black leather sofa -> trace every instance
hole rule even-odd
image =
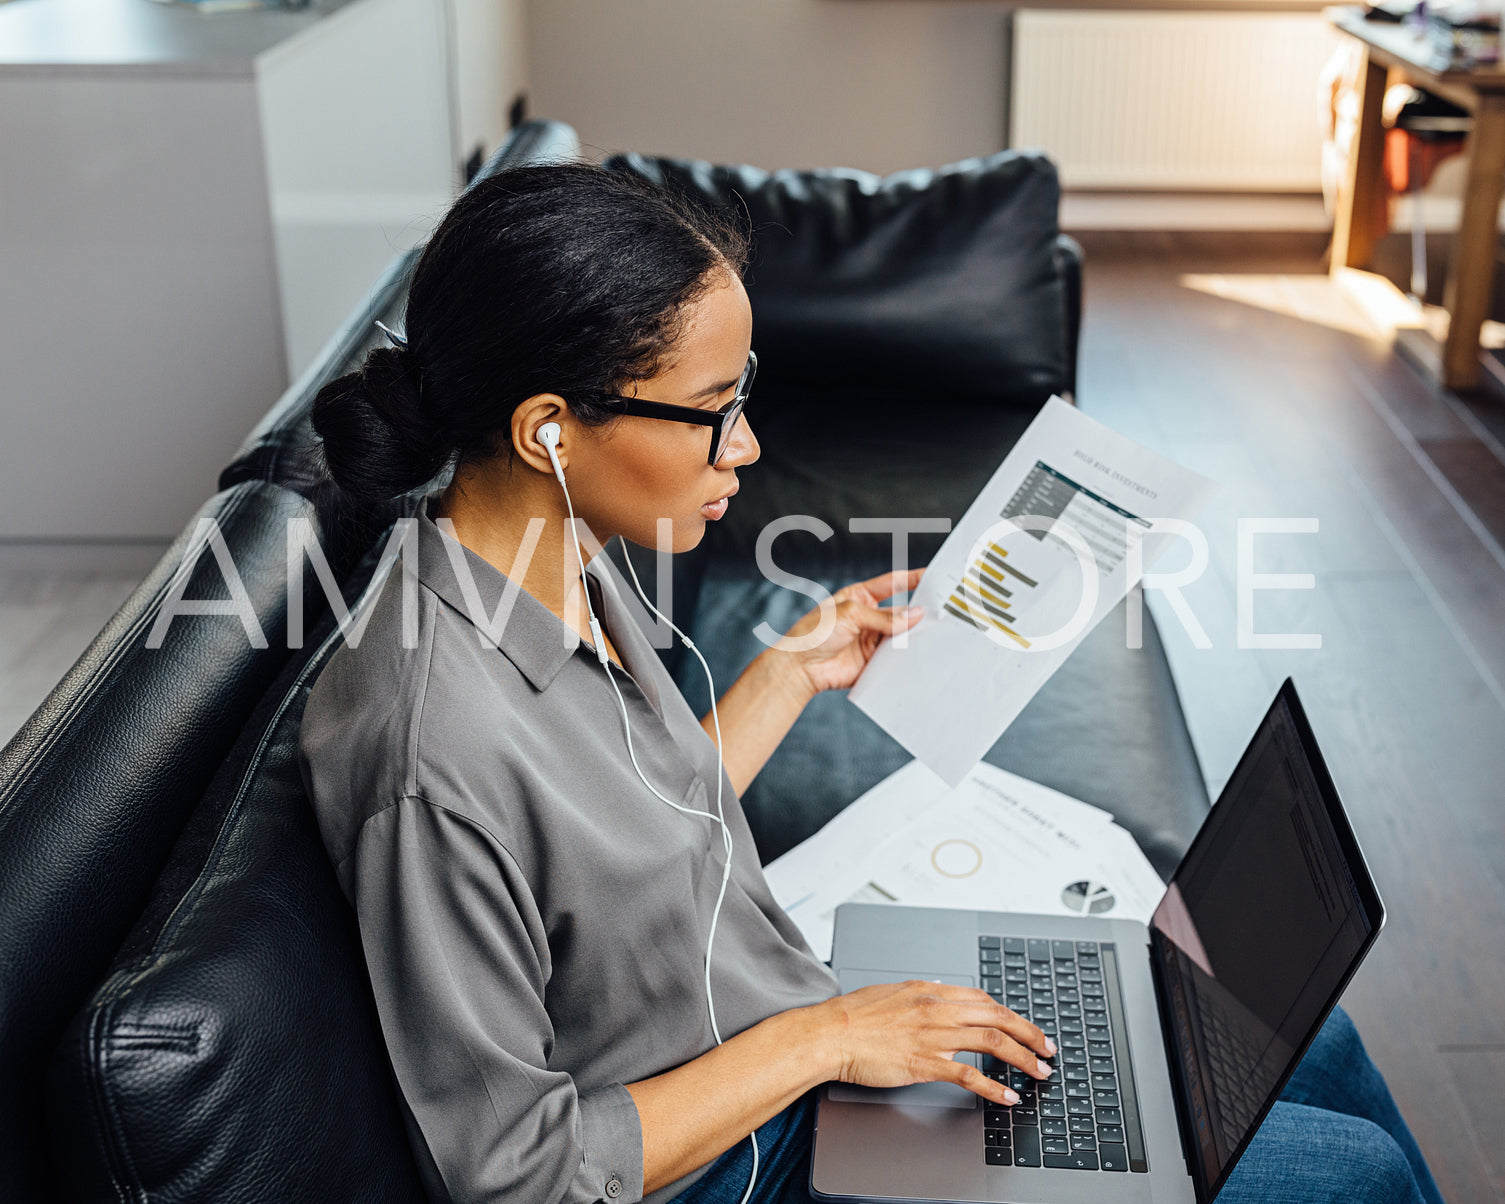
[[[349,511],[314,471],[307,415],[312,396],[375,343],[374,319],[398,325],[413,253],[397,260],[344,330],[248,438],[203,509],[0,757],[0,1201],[416,1201],[443,1190],[409,1144],[409,1119],[390,1075],[351,917],[326,862],[293,758],[306,691],[339,638],[316,575],[305,572],[301,598],[311,629],[299,648],[287,639],[286,521],[310,519],[350,602],[371,586],[386,531],[418,503],[417,493],[374,513]],[[889,536],[851,531],[854,516],[958,516],[1047,395],[1073,391],[1080,308],[1080,252],[1056,230],[1056,173],[1043,157],[1009,153],[881,180],[854,172],[769,173],[623,156],[611,162],[747,208],[759,247],[749,280],[761,370],[751,413],[764,448],[728,517],[673,565],[674,603],[724,687],[758,648],[750,632],[762,618],[781,630],[811,602],[762,580],[752,552],[767,519],[798,512],[829,524],[830,538],[793,531],[774,545],[780,568],[834,586],[890,568]],[[992,761],[1114,810],[1164,872],[1187,843],[1208,804],[1168,668],[1148,615],[1142,649],[1130,652],[1112,615],[1069,660],[988,756]],[[766,862],[908,758],[841,696],[825,695],[810,707],[743,799]],[[177,617],[158,647],[151,638],[166,601],[228,596],[215,556],[202,552],[209,519],[224,538],[266,641],[258,647],[228,615]],[[569,128],[539,121],[522,126],[485,169],[577,153]],[[667,647],[664,657],[694,705],[705,706],[703,681]],[[925,562],[942,536],[914,539],[913,562]],[[635,563],[649,588],[657,575],[647,553]]]

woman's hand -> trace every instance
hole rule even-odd
[[[877,605],[900,590],[914,591],[924,571],[923,567],[904,571],[897,571],[845,586],[833,594],[831,601],[818,606],[795,623],[774,648],[787,652],[807,680],[812,692],[848,688],[854,683],[884,637],[909,629],[924,616],[920,607],[892,608]],[[824,623],[830,628],[822,639],[820,634]]]
[[[791,629],[751,663],[718,702],[718,714],[705,714],[700,723],[712,740],[720,738],[725,768],[734,789],[740,794],[750,784],[816,692],[852,686],[883,637],[908,629],[923,616],[918,608],[894,609],[876,605],[901,589],[914,590],[925,569],[889,573],[841,588],[827,601],[801,618]]]
[[[1052,1070],[1042,1059],[1054,1056],[1057,1046],[1034,1025],[993,1000],[984,990],[915,979],[900,983],[868,986],[814,1006],[822,1013],[839,1081],[875,1087],[895,1087],[930,1081],[951,1081],[995,1103],[1010,1105],[1018,1102],[1018,1094],[966,1062],[952,1060],[955,1053],[964,1050],[990,1054],[1040,1080],[1048,1077]]]

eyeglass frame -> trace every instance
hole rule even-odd
[[[728,441],[736,420],[743,412],[757,371],[757,355],[750,350],[747,363],[737,383],[734,398],[719,409],[712,412],[701,408],[609,394],[597,400],[619,408],[617,412],[630,416],[691,423],[711,427],[712,436],[708,450],[708,464],[714,468],[727,449],[721,445],[724,432]]]

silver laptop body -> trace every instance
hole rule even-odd
[[[820,1089],[810,1179],[811,1194],[828,1201],[1011,1201],[1015,1204],[1204,1203],[1217,1194],[1384,923],[1383,908],[1289,678],[1175,874],[1150,926],[1132,920],[846,903],[837,910],[832,962],[844,993],[873,983],[928,979],[982,987],[1047,1029],[1059,1044],[1049,1100],[1041,1083],[1026,1091],[1019,1118],[955,1084],[929,1083],[883,1090],[830,1082]],[[966,1052],[957,1056],[1006,1076],[1012,1069]],[[1015,1070],[1010,1085],[1026,1086]]]

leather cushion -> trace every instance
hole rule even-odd
[[[417,1202],[424,1198],[370,994],[353,914],[339,891],[301,782],[296,757],[297,733],[311,683],[336,646],[327,615],[307,651],[299,653],[265,694],[176,845],[167,869],[106,978],[73,1019],[51,1062],[46,1085],[48,1125],[58,1178],[70,1201],[215,1201],[219,1204],[344,1200]],[[368,557],[352,580],[368,582],[373,564]]]
[[[210,499],[0,755],[0,1032],[0,1199],[20,1203],[44,1196],[46,1177],[40,1096],[44,1061],[70,1016],[97,982],[145,901],[181,826],[244,725],[245,718],[286,659],[285,520],[313,514],[305,499],[273,485],[249,481]],[[269,647],[257,649],[234,616],[178,615],[155,650],[145,646],[201,518],[214,519],[242,579]],[[185,600],[225,598],[227,585],[211,550],[199,554],[181,595]],[[306,613],[318,613],[311,573],[305,581]]]
[[[1060,185],[1054,166],[1039,152],[1010,150],[933,169],[916,169],[882,177],[853,169],[779,170],[626,154],[609,157],[605,166],[671,185],[701,202],[743,211],[754,235],[754,256],[745,280],[754,312],[754,345],[760,360],[757,391],[780,395],[790,385],[839,388],[857,400],[865,390],[907,391],[912,404],[961,396],[1040,403],[1051,393],[1071,389],[1065,293],[1057,248]]]

